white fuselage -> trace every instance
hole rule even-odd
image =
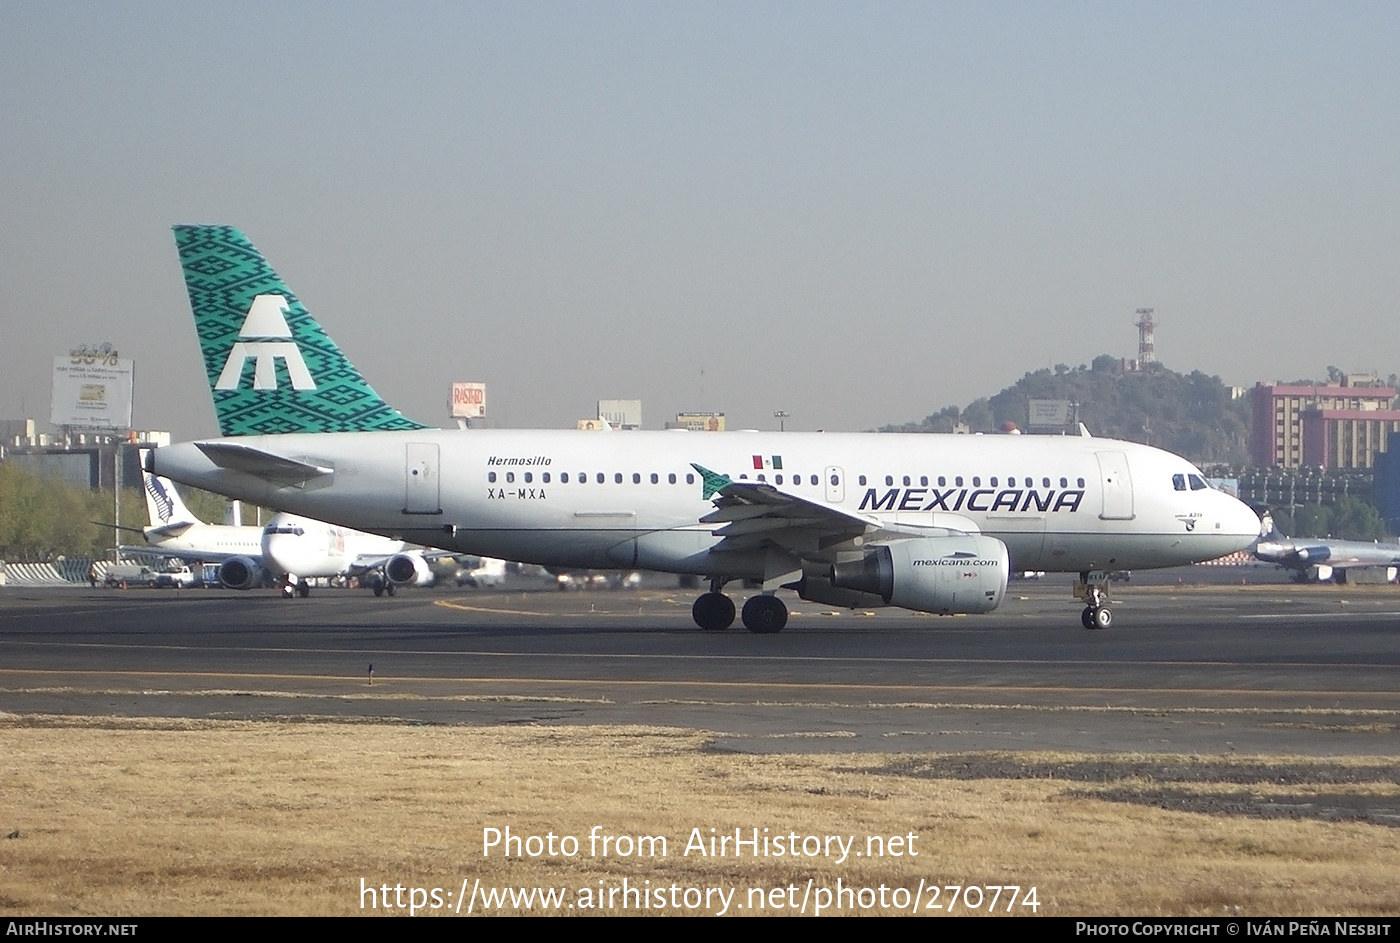
[[[178,534],[162,534],[159,527],[147,527],[144,532],[145,541],[154,550],[177,558],[215,563],[237,556],[257,557],[261,552],[262,528],[253,526],[237,526],[193,522]]]
[[[262,531],[261,552],[265,565],[276,574],[292,574],[299,578],[332,577],[356,574],[361,568],[356,563],[366,558],[385,558],[404,550],[406,545],[402,541],[292,514],[280,513],[274,517]]]
[[[160,448],[153,457],[156,472],[205,489],[393,538],[460,552],[562,567],[636,567],[713,576],[722,568],[709,552],[720,540],[700,518],[713,510],[692,462],[740,481],[763,480],[784,493],[899,527],[979,530],[1006,543],[1015,570],[1072,571],[1164,567],[1211,559],[1248,547],[1258,535],[1259,519],[1242,502],[1214,489],[1173,487],[1173,481],[1201,473],[1178,456],[1134,443],[1086,437],[783,433],[587,432],[526,430],[420,430],[403,432],[293,434],[220,440],[331,470],[300,483],[218,466],[193,443]],[[725,553],[724,575],[762,577],[762,551],[745,556]],[[816,546],[810,556],[819,560],[828,549]]]

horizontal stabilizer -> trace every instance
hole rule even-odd
[[[243,445],[224,442],[203,442],[195,444],[214,464],[222,468],[242,472],[280,486],[299,485],[314,479],[335,474],[333,468],[312,464]]]
[[[150,528],[143,531],[148,540],[155,538],[168,538],[181,536],[193,526],[195,522],[178,522]]]
[[[90,521],[89,523],[102,527],[120,531],[125,531],[144,534],[144,528],[132,527],[124,525],[118,525],[113,523],[100,521]]]

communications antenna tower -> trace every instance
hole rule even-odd
[[[1155,363],[1154,333],[1155,329],[1154,308],[1148,307],[1141,307],[1135,310],[1139,320],[1135,321],[1139,334],[1138,359],[1139,369],[1145,369],[1150,364]]]

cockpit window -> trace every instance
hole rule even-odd
[[[1193,474],[1189,475],[1190,486],[1191,490],[1205,490],[1209,488],[1209,486],[1200,476]]]
[[[1187,491],[1186,476],[1179,473],[1172,476],[1172,481],[1174,490],[1179,491]]]

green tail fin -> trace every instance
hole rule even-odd
[[[229,226],[175,226],[174,232],[222,436],[292,433],[422,429],[426,427],[403,416],[380,398],[241,232]]]

